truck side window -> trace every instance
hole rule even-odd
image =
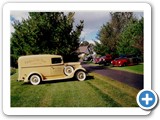
[[[62,61],[62,59],[60,58],[52,58],[51,60],[52,64],[55,64],[63,62]]]

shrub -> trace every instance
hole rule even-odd
[[[11,67],[10,75],[11,74],[12,75],[16,73],[16,68]]]

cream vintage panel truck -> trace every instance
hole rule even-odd
[[[81,66],[80,62],[74,62],[64,63],[61,55],[52,55],[46,54],[48,55],[33,55],[23,56],[19,57],[18,62],[18,81],[30,82],[31,84],[36,85],[37,85],[42,81],[58,80],[71,78],[75,77],[80,81],[84,81],[86,78],[86,70]]]

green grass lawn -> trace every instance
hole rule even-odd
[[[111,69],[118,70],[120,70],[134,73],[139,74],[143,74],[143,64],[139,64],[137,65],[132,66],[118,67],[111,67]]]
[[[22,82],[18,82],[16,81],[17,77],[17,73],[11,76],[11,107],[137,107],[136,99],[136,95],[140,91],[127,85],[111,79],[95,73],[90,73],[88,79],[88,80],[82,82],[73,80],[60,81],[56,82],[54,81],[50,82],[46,82],[36,86],[34,86],[28,83],[28,84]]]

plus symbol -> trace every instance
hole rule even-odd
[[[148,105],[150,100],[151,101],[154,99],[150,98],[149,99],[149,94],[146,94],[145,98],[141,98],[143,99],[141,100],[146,102],[146,105]]]

